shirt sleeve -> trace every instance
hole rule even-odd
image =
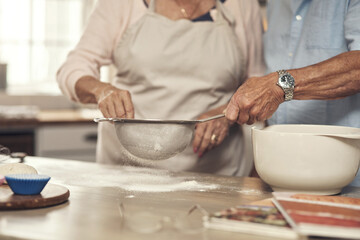
[[[345,38],[347,42],[348,48],[350,50],[360,50],[360,0],[351,0],[349,1],[348,10],[345,19],[344,25],[345,33]]]
[[[75,84],[82,76],[91,76],[97,79],[100,79],[100,67],[104,65],[109,65],[112,61],[112,53],[116,43],[116,40],[119,29],[122,22],[120,16],[125,17],[119,14],[125,14],[131,11],[120,11],[126,7],[125,1],[109,0],[99,0],[94,10],[89,19],[88,23],[80,40],[76,47],[68,55],[66,60],[57,73],[57,81],[60,88],[64,95],[65,95],[74,101],[78,101],[75,90]],[[118,6],[120,1],[122,6]]]

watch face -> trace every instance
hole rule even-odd
[[[286,74],[282,76],[281,77],[279,81],[279,85],[284,88],[293,88],[294,86],[294,81],[295,83],[294,78],[290,75]]]

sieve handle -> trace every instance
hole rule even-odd
[[[99,122],[109,121],[113,121],[113,118],[94,118],[93,121],[98,123]]]
[[[197,120],[197,122],[201,123],[216,119],[220,118],[225,117],[225,116],[224,112],[223,114],[216,115],[208,118]]]
[[[108,121],[113,122],[140,123],[166,123],[185,124],[190,124],[201,123],[220,118],[225,117],[225,114],[220,114],[208,118],[197,120],[170,120],[150,119],[134,119],[114,118],[96,118],[95,117],[94,122],[103,122]]]

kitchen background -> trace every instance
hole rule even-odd
[[[57,70],[64,61],[69,51],[73,48],[80,38],[83,28],[97,0],[0,0],[0,144],[10,148],[14,152],[24,152],[30,155],[89,161],[95,161],[96,131],[96,124],[91,119],[101,116],[94,106],[83,106],[73,103],[62,96],[55,79]],[[107,81],[114,75],[114,68],[104,66],[101,70],[102,81]],[[265,0],[259,0],[264,14]]]

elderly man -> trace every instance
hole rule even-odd
[[[237,91],[232,98],[226,110],[226,116],[230,121],[242,124],[249,124],[268,119],[268,124],[322,124],[360,127],[360,0],[354,0],[275,0],[268,2],[268,30],[264,36],[264,53],[268,75],[261,77],[248,79]]]

